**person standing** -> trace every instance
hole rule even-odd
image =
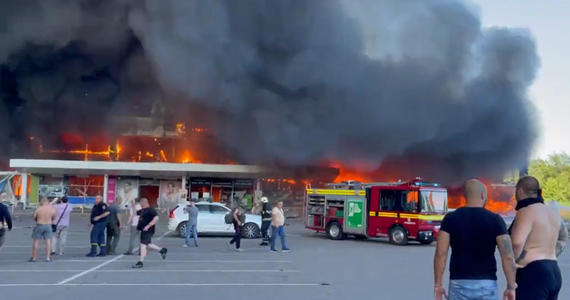
[[[464,186],[465,206],[445,215],[439,231],[434,258],[434,295],[436,300],[446,298],[450,300],[499,300],[497,281],[497,269],[495,255],[498,246],[507,283],[507,287],[503,294],[503,300],[514,300],[517,286],[515,282],[516,267],[512,245],[505,223],[501,216],[485,209],[487,194],[486,186],[478,180],[468,180]],[[449,247],[451,250],[449,294],[448,296],[443,285],[443,277],[447,261]]]
[[[113,203],[108,205],[108,209],[109,215],[107,216],[106,227],[106,239],[107,253],[105,254],[111,255],[115,255],[117,246],[120,240],[120,236],[122,224],[120,213],[120,208],[117,204]]]
[[[6,229],[7,226],[8,231],[11,231],[13,225],[11,216],[9,208],[2,202],[6,199],[6,194],[7,193],[4,192],[0,193],[0,252],[1,250],[5,240]],[[5,226],[6,223],[6,227]]]
[[[568,239],[568,232],[562,219],[557,210],[545,205],[539,181],[535,177],[526,176],[519,179],[516,186],[515,197],[517,202],[515,219],[511,225],[510,231],[517,264],[519,268],[516,275],[516,282],[518,286],[516,293],[517,300],[557,300],[562,286],[562,277],[557,258],[562,252]]]
[[[37,262],[37,254],[40,240],[44,240],[45,242],[46,260],[47,262],[51,261],[51,242],[53,231],[52,224],[55,219],[56,215],[56,209],[51,205],[46,196],[42,196],[40,200],[40,206],[35,211],[32,216],[36,224],[32,232],[33,245],[32,246],[32,256],[29,261],[32,262]]]
[[[110,214],[108,210],[107,206],[103,201],[103,197],[99,195],[95,197],[95,203],[92,209],[90,217],[90,223],[92,227],[90,235],[91,244],[91,248],[90,252],[86,255],[87,257],[104,256],[106,255],[105,232],[107,217]],[[99,254],[97,254],[97,248],[99,248]]]
[[[198,218],[199,210],[195,205],[195,201],[190,201],[190,205],[186,206],[183,213],[188,214],[188,219],[186,229],[185,239],[185,243],[182,247],[189,247],[190,239],[192,235],[195,247],[198,247],[198,243],[197,222]]]
[[[52,203],[57,202],[56,204],[52,204],[56,211],[56,222],[52,225],[53,229],[52,246],[52,255],[63,255],[67,237],[68,233],[68,229],[70,222],[70,216],[72,209],[69,205],[67,196],[63,196],[58,202],[56,197]]]
[[[131,267],[136,268],[142,268],[144,265],[144,258],[146,257],[148,249],[158,251],[162,258],[165,259],[168,251],[167,248],[160,247],[152,243],[152,238],[155,232],[156,223],[158,222],[159,218],[158,214],[154,208],[149,206],[148,200],[145,198],[140,198],[140,204],[142,208],[139,212],[140,217],[139,222],[136,228],[141,231],[140,238],[140,260],[136,264]]]
[[[283,209],[282,208],[283,204],[280,200],[275,206],[272,211],[272,217],[271,226],[272,230],[271,239],[270,251],[274,253],[277,252],[275,248],[276,240],[279,235],[280,239],[282,249],[282,252],[288,252],[291,250],[287,247],[286,240],[286,235],[284,226],[285,222],[285,218]]]
[[[244,251],[241,248],[241,243],[243,226],[245,222],[245,205],[244,201],[236,201],[238,205],[234,209],[232,215],[232,220],[235,232],[234,237],[230,240],[228,244],[228,249],[235,243],[236,251],[240,252]]]
[[[129,243],[128,250],[123,255],[132,255],[134,250],[135,242],[140,240],[140,232],[137,227],[139,221],[139,217],[138,213],[142,208],[140,204],[140,200],[136,198],[134,204],[129,210],[129,219],[127,223],[129,224]]]
[[[262,241],[260,245],[261,246],[265,246],[269,245],[270,239],[268,233],[272,220],[272,209],[270,205],[267,197],[261,197],[262,207],[261,214],[262,222],[261,227]]]

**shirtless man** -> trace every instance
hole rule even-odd
[[[32,262],[37,262],[37,256],[38,248],[40,240],[45,240],[46,258],[47,262],[51,261],[50,257],[51,251],[51,241],[53,233],[52,228],[52,223],[55,219],[56,215],[56,209],[53,207],[45,196],[42,196],[40,200],[40,207],[37,208],[33,215],[36,225],[33,230],[32,235],[33,242],[32,251],[32,256],[29,261]]]
[[[517,285],[516,300],[556,300],[562,285],[561,273],[556,259],[562,252],[568,238],[568,233],[560,216],[554,209],[544,204],[542,193],[538,180],[530,175],[519,179],[516,187],[517,213],[510,230],[516,261],[519,267],[516,278]]]

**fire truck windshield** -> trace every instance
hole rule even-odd
[[[442,213],[446,212],[447,208],[447,192],[444,190],[425,190],[420,190],[421,208],[421,212],[434,213]]]

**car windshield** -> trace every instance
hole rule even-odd
[[[420,190],[421,200],[421,211],[431,213],[441,213],[446,212],[447,208],[447,191]]]

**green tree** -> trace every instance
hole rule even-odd
[[[547,159],[537,159],[532,161],[529,166],[529,171],[530,175],[535,176],[541,183],[545,200],[558,201],[566,203],[570,203],[570,157],[567,153],[555,154],[550,155]]]

